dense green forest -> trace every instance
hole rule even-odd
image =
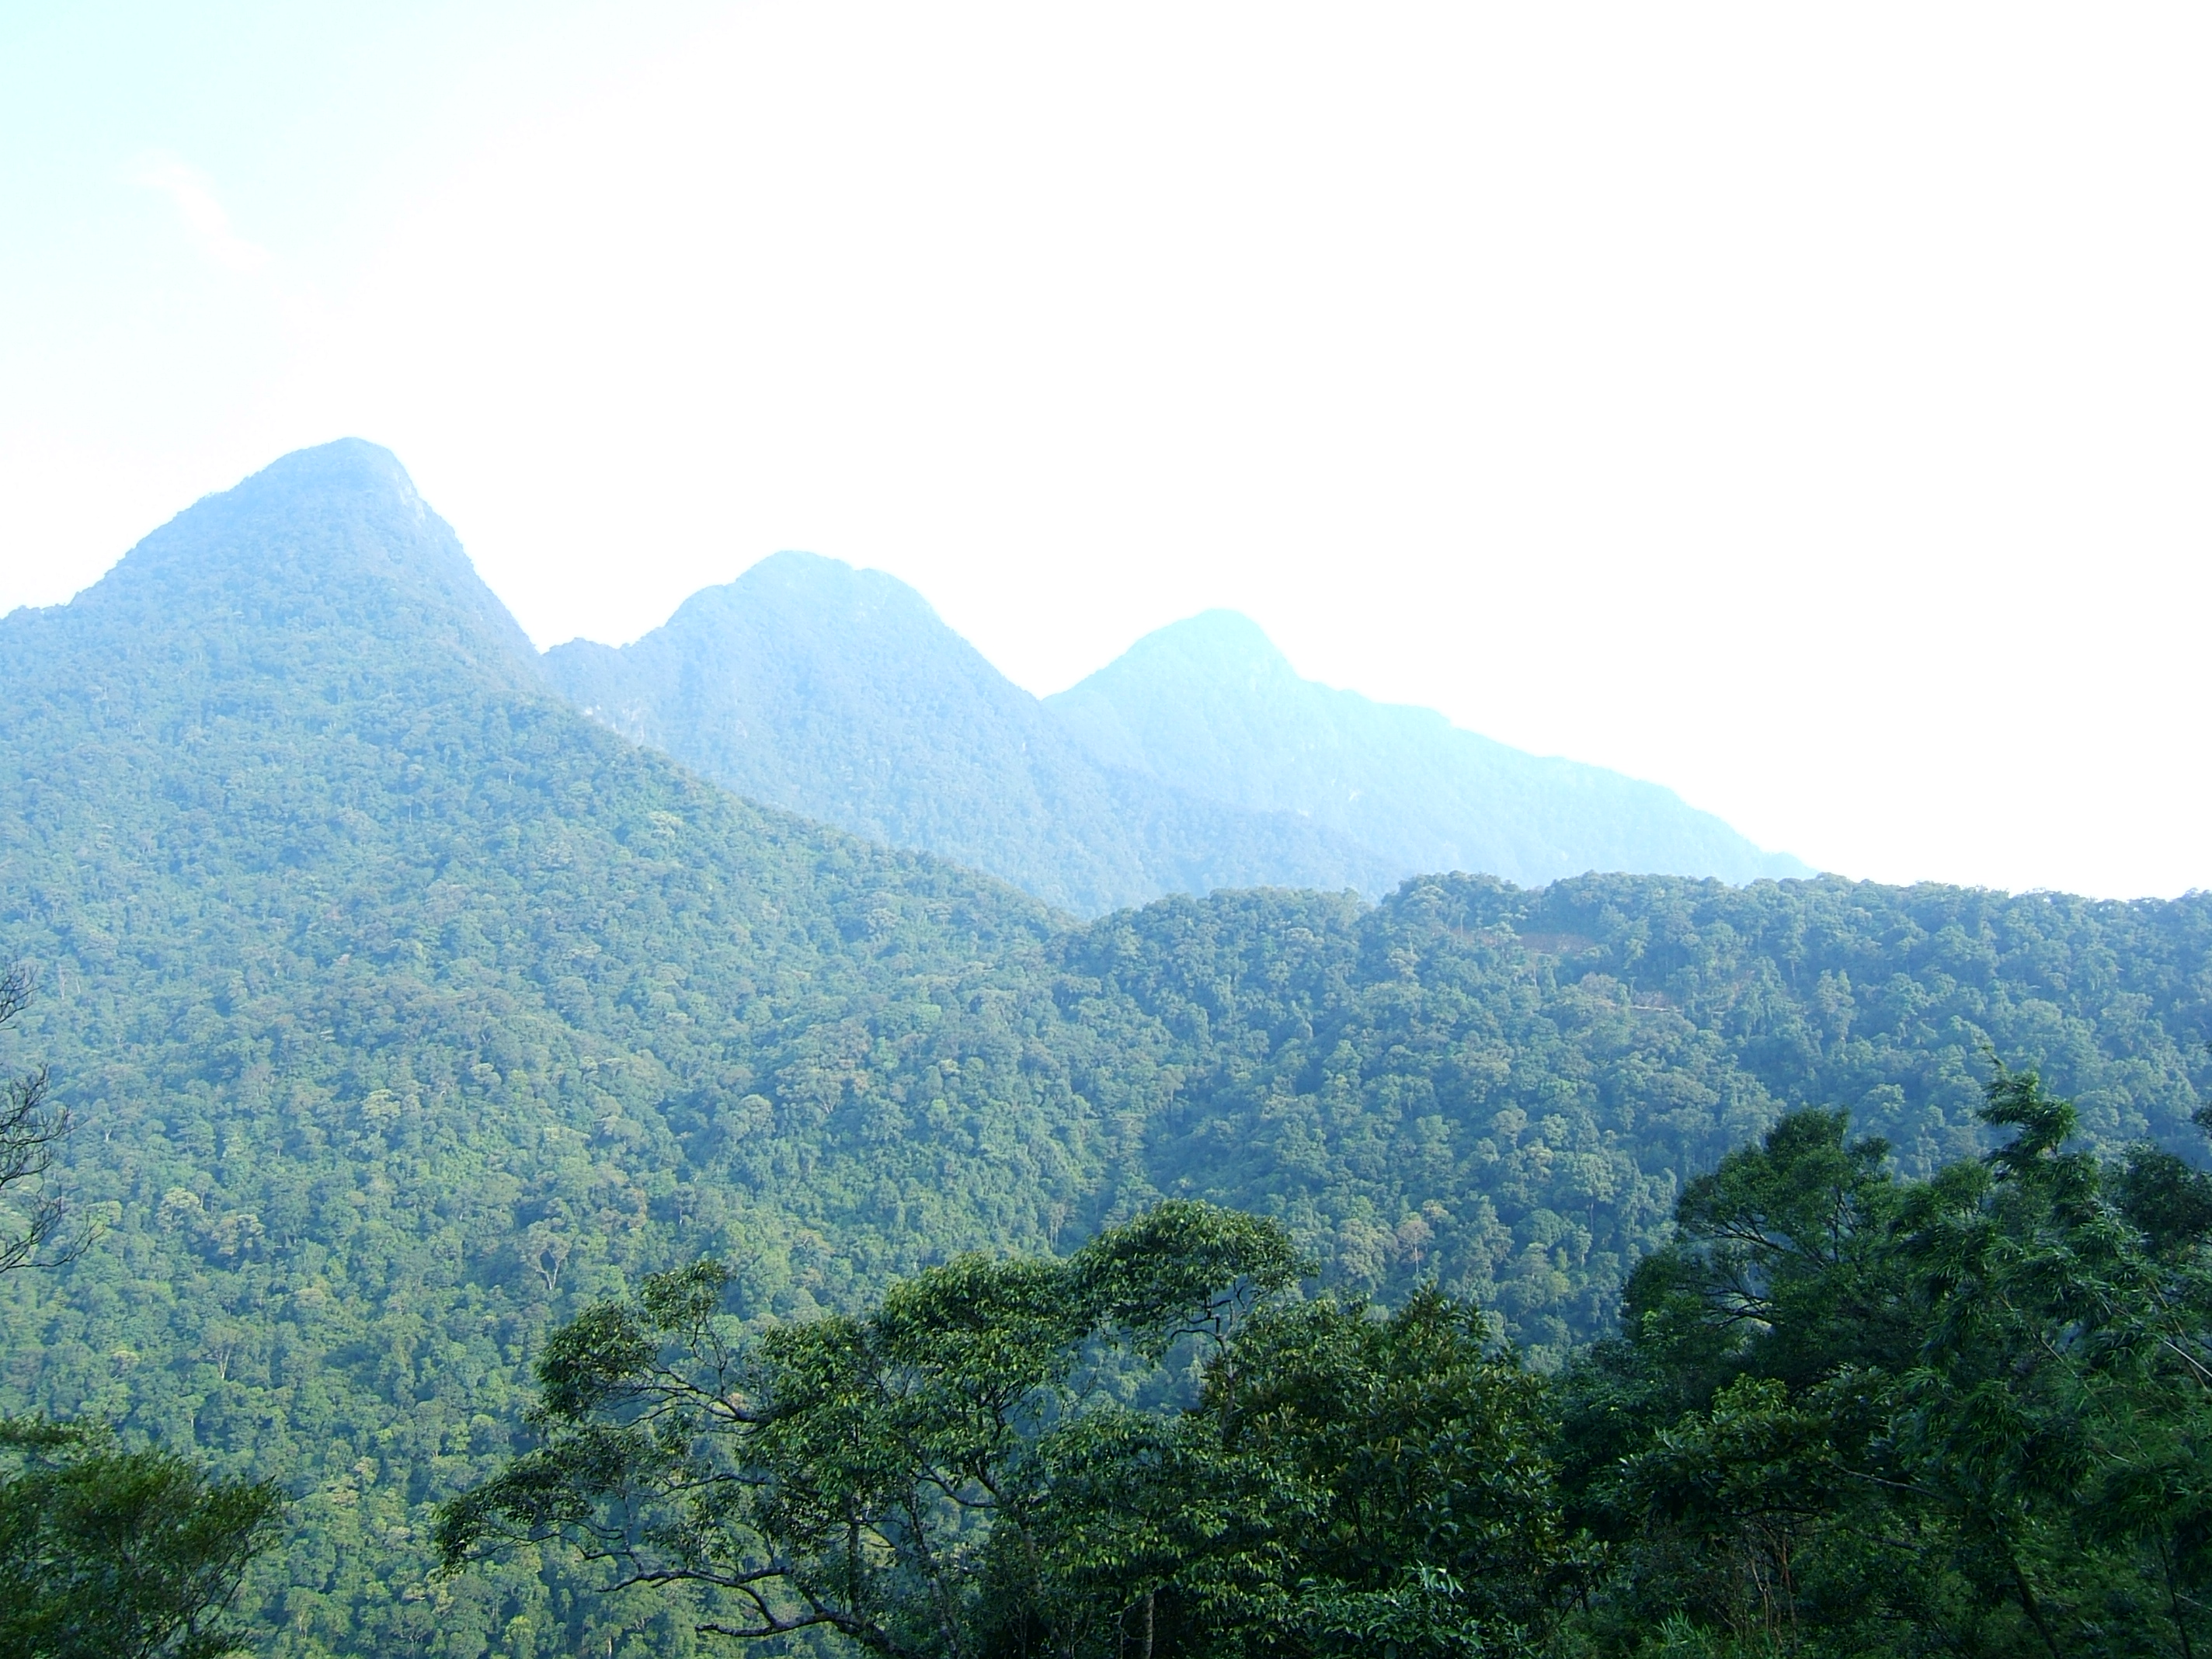
[[[691,1638],[660,1613],[589,1595],[556,1556],[524,1553],[454,1578],[433,1575],[435,1505],[503,1467],[550,1333],[587,1304],[703,1255],[744,1265],[730,1310],[752,1324],[849,1312],[961,1250],[1066,1252],[1169,1199],[1207,1200],[1279,1224],[1329,1289],[1400,1307],[1423,1283],[1495,1312],[1530,1364],[1553,1372],[1612,1328],[1636,1261],[1663,1243],[1686,1182],[1799,1107],[1834,1106],[1893,1144],[1899,1176],[1917,1179],[1990,1145],[1976,1114],[1996,1061],[2037,1069],[2108,1152],[2141,1139],[2195,1156],[2191,1117],[2212,1085],[2212,899],[2134,904],[1819,880],[1754,884],[1589,876],[1528,892],[1479,877],[1419,878],[1383,900],[1272,890],[1170,900],[1082,925],[992,879],[744,802],[579,715],[544,685],[533,653],[387,454],[352,443],[304,453],[179,517],[70,605],[0,621],[0,954],[37,976],[0,1068],[46,1064],[76,1125],[58,1173],[87,1240],[74,1264],[0,1279],[0,1410],[91,1414],[228,1475],[276,1478],[289,1497],[288,1542],[250,1571],[237,1609],[278,1655],[685,1652]]]
[[[1056,1260],[962,1258],[896,1285],[867,1312],[751,1332],[723,1312],[734,1273],[714,1261],[647,1279],[638,1298],[598,1304],[550,1338],[539,1364],[538,1445],[441,1510],[438,1541],[449,1567],[549,1543],[576,1550],[611,1594],[637,1588],[700,1631],[769,1642],[827,1631],[889,1659],[1553,1656],[2190,1655],[2212,1636],[2212,1498],[2204,1483],[2212,1396],[2212,1176],[2147,1146],[2113,1163],[2069,1147],[2079,1121],[2032,1073],[1998,1073],[1980,1115],[2007,1139],[1922,1182],[1899,1180],[1879,1139],[1851,1139],[1842,1112],[1797,1111],[1685,1188],[1673,1238],[1633,1273],[1622,1328],[1553,1377],[1531,1372],[1474,1305],[1424,1285],[1392,1310],[1356,1297],[1296,1294],[1310,1267],[1280,1224],[1191,1202],[1166,1202]]]
[[[1683,1179],[1757,1134],[1787,1106],[1832,1103],[1892,1143],[1902,1169],[1919,1175],[1983,1145],[1976,1115],[1993,1060],[2035,1067],[2074,1098],[2096,1144],[2195,1147],[2191,1116],[2212,1085],[2212,899],[2131,904],[1822,880],[1742,887],[1656,878],[1588,877],[1531,892],[1458,876],[1416,879],[1375,908],[1328,896],[1264,893],[1165,901],[1072,937],[1067,963],[1171,1032],[1178,1091],[1147,1131],[1146,1170],[1155,1189],[1279,1214],[1319,1249],[1333,1281],[1396,1293],[1425,1275],[1504,1313],[1516,1338],[1541,1354],[1607,1327],[1630,1265],[1660,1239]]]

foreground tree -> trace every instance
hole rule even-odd
[[[1044,1438],[1079,1423],[1121,1354],[1158,1359],[1188,1338],[1220,1346],[1242,1313],[1295,1283],[1302,1265],[1279,1227],[1235,1213],[1177,1203],[1105,1234],[1066,1261],[957,1260],[892,1287],[874,1314],[776,1328],[748,1340],[720,1310],[730,1275],[711,1262],[647,1280],[636,1303],[596,1305],[554,1335],[538,1367],[542,1398],[532,1415],[545,1443],[445,1510],[438,1543],[449,1567],[507,1540],[564,1538],[611,1571],[607,1585],[680,1584],[696,1598],[702,1632],[754,1638],[826,1627],[882,1654],[973,1653],[987,1559],[1006,1560],[1008,1540],[1033,1538],[1039,1499],[1030,1467]]]
[[[0,1418],[0,1654],[15,1659],[206,1659],[241,1650],[246,1638],[222,1620],[246,1565],[274,1540],[283,1500],[273,1483],[215,1480],[194,1461],[155,1449],[125,1449],[101,1424]],[[0,1084],[0,1194],[43,1176],[70,1126],[66,1115],[49,1103],[49,1074],[41,1068]],[[29,1203],[27,1218],[0,1238],[0,1273],[67,1260],[74,1249],[56,1249],[64,1212],[59,1197],[41,1193]],[[27,1004],[32,981],[20,963],[0,974],[0,1027],[12,1022]]]
[[[1547,1447],[1553,1430],[1548,1386],[1495,1341],[1478,1310],[1426,1289],[1388,1317],[1364,1303],[1325,1300],[1261,1307],[1210,1362],[1195,1407],[1172,1417],[1105,1411],[1045,1444],[1036,1464],[1038,1516],[1030,1530],[1044,1556],[1023,1596],[994,1596],[990,1607],[1024,1610],[1025,1625],[996,1626],[1000,1652],[1465,1656],[1532,1651],[1549,1632],[1574,1566]],[[1117,1608],[1084,1646],[1074,1641],[1084,1608]]]
[[[204,1659],[242,1650],[246,1638],[222,1620],[246,1565],[273,1540],[283,1500],[271,1484],[214,1480],[192,1460],[155,1449],[125,1450],[97,1425],[16,1419],[0,1423],[0,1454],[8,1466],[0,1485],[0,1652],[34,1659]]]
[[[1474,1310],[1430,1293],[1386,1321],[1360,1304],[1285,1303],[1304,1266],[1278,1224],[1197,1203],[1173,1202],[1102,1235],[1064,1261],[960,1260],[896,1285],[872,1315],[774,1328],[748,1342],[718,1311],[727,1277],[710,1264],[647,1281],[637,1303],[597,1306],[555,1336],[539,1368],[541,1447],[446,1509],[439,1542],[449,1568],[507,1542],[563,1538],[608,1569],[607,1587],[675,1584],[694,1597],[701,1632],[743,1639],[824,1627],[886,1656],[1508,1652],[1543,1615],[1560,1549],[1540,1383],[1495,1349]],[[1194,1374],[1199,1391],[1187,1409],[1130,1404]]]
[[[1662,1642],[1731,1651],[2197,1656],[2212,1650],[2212,1183],[2172,1155],[2142,1148],[2118,1167],[2066,1149],[2075,1120],[2030,1073],[2002,1073],[1991,1083],[1984,1120],[2012,1137],[1990,1156],[1910,1183],[1887,1174],[1879,1143],[1847,1143],[1841,1114],[1801,1113],[1686,1190],[1676,1243],[1638,1270],[1622,1340],[1601,1346],[1572,1377],[1568,1419],[1577,1514],[1607,1540],[1610,1556],[1588,1630],[1601,1648],[1633,1651]]]
[[[70,1127],[67,1115],[50,1103],[50,1073],[40,1067],[0,1080],[0,1273],[53,1259],[65,1251],[42,1256],[58,1244],[66,1212],[63,1199],[40,1188]],[[14,1023],[29,1004],[33,983],[27,966],[18,962],[0,971],[0,1032]]]
[[[450,1566],[505,1540],[565,1537],[615,1570],[611,1583],[686,1586],[704,1631],[756,1638],[823,1627],[887,1656],[2212,1656],[2212,1177],[2153,1147],[2111,1165],[2069,1147],[2075,1117],[2032,1073],[2000,1073],[1982,1114],[2006,1144],[1919,1182],[1898,1177],[1880,1141],[1851,1139],[1842,1112],[1799,1111],[1684,1188],[1672,1242],[1635,1271],[1620,1331],[1553,1379],[1525,1370],[1471,1307],[1425,1288],[1395,1311],[1289,1294],[1301,1268],[1279,1228],[1198,1204],[1168,1205],[1057,1261],[960,1261],[894,1287],[876,1313],[741,1337],[716,1314],[725,1280],[706,1266],[650,1282],[638,1304],[596,1308],[556,1336],[541,1368],[543,1447],[447,1510],[441,1541]]]

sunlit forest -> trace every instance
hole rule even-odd
[[[2176,1654],[2212,1643],[2205,1110],[2212,1074],[2212,898],[2121,903],[1948,887],[1589,874],[1528,890],[1480,874],[1416,876],[1382,897],[1272,887],[1170,897],[1083,921],[997,879],[744,800],[574,709],[388,454],[353,443],[301,453],[174,520],[76,602],[0,621],[0,960],[10,963],[0,1159],[0,1650],[39,1654],[773,1655]]]

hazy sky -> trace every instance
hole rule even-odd
[[[2212,580],[2212,14],[2200,6],[1427,6],[530,3],[0,3],[0,607],[65,599],[167,515],[294,447],[353,432],[393,447],[534,638],[627,640],[771,550],[801,546],[900,574],[1022,684],[1058,690],[1158,624],[1213,604],[1253,614],[1310,676],[1446,712],[1495,738],[1662,780],[1765,842],[1851,874],[2139,895],[2212,884],[2206,641]]]

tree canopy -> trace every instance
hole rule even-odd
[[[1425,1286],[1395,1309],[1297,1289],[1304,1264],[1278,1224],[1172,1201],[1058,1259],[963,1259],[891,1286],[873,1312],[744,1334],[721,1313],[730,1273],[709,1263],[647,1280],[638,1301],[600,1304],[558,1332],[538,1365],[540,1446],[444,1509],[439,1542],[449,1571],[501,1543],[568,1539],[625,1585],[670,1587],[701,1634],[756,1641],[823,1626],[890,1656],[1632,1655],[2193,1655],[2212,1630],[2212,1176],[2148,1146],[2107,1162],[2074,1145],[2076,1115],[2028,1072],[1992,1080],[1982,1116],[2008,1138],[1986,1155],[1907,1179],[1835,1111],[1796,1112],[1684,1190],[1668,1243],[1636,1268],[1621,1329],[1550,1376],[1528,1368],[1477,1307]]]
[[[101,1423],[0,1416],[0,1651],[23,1659],[213,1659],[240,1650],[243,1632],[222,1621],[245,1568],[273,1539],[282,1500],[272,1482],[214,1480],[194,1460],[155,1448],[124,1448]],[[67,1118],[46,1106],[46,1072],[40,1069],[0,1084],[0,1196],[43,1176],[70,1127]],[[40,1264],[40,1248],[56,1243],[64,1212],[58,1194],[34,1195],[27,1219],[12,1235],[0,1236],[0,1276]],[[31,977],[20,963],[0,972],[0,1029],[19,1016],[30,1001]]]
[[[1665,1243],[1685,1184],[1800,1108],[1843,1110],[1910,1181],[1980,1157],[1995,1132],[1977,1116],[1990,1050],[2074,1102],[2084,1148],[2197,1157],[2191,1119],[2212,1085],[2212,899],[2130,904],[1825,879],[1751,884],[1589,875],[1530,891],[1475,877],[1419,878],[1375,906],[1346,895],[1261,890],[1170,900],[1082,924],[988,878],[743,802],[590,722],[548,691],[530,647],[387,455],[347,444],[307,453],[178,517],[70,605],[0,618],[0,957],[34,964],[42,995],[0,1035],[0,1072],[51,1074],[42,1103],[76,1125],[51,1172],[90,1243],[66,1267],[0,1277],[0,1412],[100,1420],[232,1480],[282,1479],[293,1498],[290,1546],[248,1566],[236,1605],[283,1659],[410,1653],[453,1659],[688,1642],[582,1588],[550,1551],[452,1579],[434,1577],[436,1506],[506,1467],[546,1342],[583,1309],[707,1255],[738,1266],[729,1310],[749,1328],[866,1315],[890,1285],[975,1251],[1055,1255],[1173,1199],[1242,1210],[1281,1227],[1331,1293],[1401,1308],[1426,1284],[1551,1368],[1611,1330],[1638,1261]],[[2186,1230],[2191,1194],[2166,1181],[2160,1226]]]

